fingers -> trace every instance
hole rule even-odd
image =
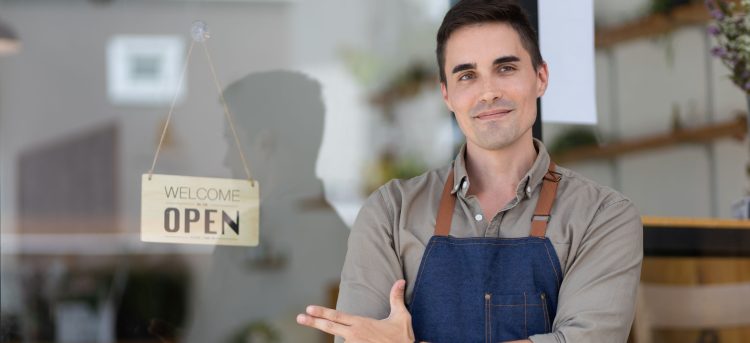
[[[308,326],[333,335],[345,337],[349,334],[350,328],[349,326],[353,324],[357,317],[343,312],[320,306],[311,306],[306,307],[307,314],[299,314],[297,317],[297,322],[302,325]]]
[[[356,317],[340,311],[320,306],[316,306],[312,305],[306,307],[306,313],[311,316],[325,319],[341,324],[348,325],[352,325]]]
[[[299,314],[296,319],[299,324],[314,328],[332,335],[338,336],[347,337],[349,333],[349,326],[337,323],[327,319],[314,317],[309,315]]]
[[[404,298],[405,280],[402,279],[395,282],[390,292],[390,299],[391,313],[394,313],[394,311],[406,311],[405,303],[404,302]]]

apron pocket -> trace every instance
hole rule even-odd
[[[524,292],[516,294],[485,294],[486,342],[501,342],[526,339],[530,336],[549,332],[551,326],[548,312],[547,297],[544,292]]]

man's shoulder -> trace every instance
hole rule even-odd
[[[583,236],[590,237],[608,235],[612,237],[622,237],[622,235],[632,238],[640,237],[642,233],[642,226],[638,209],[630,199],[619,191],[590,179],[572,170],[558,167],[558,171],[562,174],[557,196],[560,205],[558,209],[563,215],[563,221],[567,223],[567,227]],[[578,234],[573,234],[569,239],[573,239]],[[612,234],[617,231],[617,235]]]
[[[610,187],[588,178],[573,170],[564,167],[558,166],[556,170],[562,174],[560,185],[558,191],[558,197],[568,200],[582,199],[586,201],[582,202],[590,205],[597,204],[599,208],[606,207],[619,202],[632,203],[630,199],[620,192]]]

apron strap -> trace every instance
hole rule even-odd
[[[561,174],[555,171],[556,166],[554,162],[550,161],[549,168],[544,178],[540,195],[533,215],[531,221],[531,236],[536,237],[544,238],[546,234],[547,225],[549,221],[552,206],[556,196],[558,184],[561,178]],[[446,180],[441,196],[436,222],[435,231],[434,236],[448,236],[450,232],[451,223],[456,200],[455,196],[451,194],[454,174],[453,168],[451,168]]]
[[[452,166],[447,177],[441,197],[436,221],[435,236],[449,236],[451,224],[456,198],[451,193],[454,174]]]
[[[548,170],[543,179],[543,183],[534,213],[531,220],[531,232],[530,236],[535,237],[544,238],[546,235],[547,226],[550,219],[551,210],[556,196],[558,184],[561,178],[561,174],[555,171],[556,166],[554,162],[550,161]]]

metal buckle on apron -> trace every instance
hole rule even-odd
[[[558,182],[561,180],[562,174],[556,171],[548,170],[549,171],[545,174],[544,179],[554,182]]]
[[[549,222],[551,216],[549,215],[533,215],[532,217],[532,221],[544,221]]]

